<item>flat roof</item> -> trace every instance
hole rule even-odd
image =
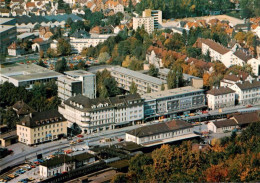
[[[0,18],[0,25],[1,25],[14,19],[15,18]]]
[[[17,36],[18,39],[23,39],[30,36],[35,35],[33,36],[37,36],[40,34],[38,33],[34,32],[36,33],[23,33]]]
[[[6,25],[0,25],[0,33],[6,31],[15,27],[16,26]]]
[[[189,80],[190,78],[194,78],[201,79],[201,78],[191,75],[183,73],[183,79],[185,80]],[[168,74],[170,71],[170,69],[166,68],[162,68],[164,69],[159,69],[159,73],[166,75],[168,75]]]
[[[60,76],[59,78],[58,76],[58,81],[62,81],[66,83],[67,84],[69,84],[77,82],[81,82],[81,81],[71,77],[67,76]]]
[[[178,95],[186,93],[197,92],[201,92],[205,90],[201,89],[198,89],[191,86],[185,86],[187,87],[182,87],[168,90],[156,92],[143,94],[142,97],[143,98],[146,100],[158,99],[159,98],[169,97],[174,95]]]
[[[95,75],[93,73],[82,70],[75,70],[71,71],[63,72],[67,75],[68,75],[76,77],[90,75]]]
[[[154,83],[158,85],[160,85],[166,83],[166,81],[160,79],[144,74],[143,74],[139,72],[128,69],[118,66],[117,67],[113,67],[109,69],[109,70],[118,72],[123,74],[128,75],[132,77],[137,78],[141,80],[146,81],[150,83]]]
[[[1,68],[0,73],[2,75],[6,77],[12,78],[19,81],[33,80],[38,79],[50,78],[62,76],[63,74],[53,71],[43,67],[39,66],[35,64],[18,64],[4,68]]]

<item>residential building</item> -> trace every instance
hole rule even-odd
[[[19,101],[15,103],[12,107],[12,108],[16,113],[18,117],[19,118],[25,117],[24,116],[37,111],[35,111],[35,110],[28,105],[23,101]]]
[[[213,87],[212,89],[208,91],[206,96],[208,105],[208,108],[214,110],[216,109],[230,107],[235,105],[235,91],[227,87]]]
[[[17,30],[15,25],[14,27],[15,21],[15,19],[9,18],[1,18],[0,23],[0,53],[8,54],[7,53],[7,49],[12,43],[16,41],[17,37]]]
[[[17,64],[15,65],[9,65],[11,66],[5,68],[1,68],[0,73],[0,82],[1,84],[5,82],[6,81],[12,83],[17,87],[19,86],[23,86],[27,89],[31,89],[33,86],[35,82],[45,83],[50,81],[53,80],[57,80],[58,77],[63,75],[62,74],[37,65],[35,64]]]
[[[137,144],[147,147],[149,147],[172,142],[177,141],[198,137],[198,135],[194,134],[192,125],[184,121],[180,120],[172,120],[174,121],[169,121],[167,122],[144,126],[130,131],[126,132],[126,135],[125,140],[134,142]]]
[[[251,81],[255,79],[250,75],[248,73],[244,72],[240,71],[242,72],[238,72],[240,73],[237,75],[230,73],[224,76],[225,77],[221,80],[220,85],[222,87],[230,87],[236,83],[240,81]]]
[[[32,145],[50,141],[56,140],[67,135],[67,120],[56,110],[51,110],[49,111],[39,112],[35,112],[31,113],[20,120],[16,127],[17,129],[18,141],[27,145]]]
[[[78,94],[81,94],[90,98],[96,98],[96,75],[86,71],[82,70],[76,70],[72,71],[68,71],[64,73],[67,74],[58,78],[58,97],[63,101],[68,99],[69,98]]]
[[[91,36],[75,35],[74,37],[70,37],[70,42],[73,54],[74,53],[79,53],[84,49],[82,48],[94,47],[98,45],[99,43],[103,43],[106,40],[111,36],[113,36],[116,34],[92,34]]]
[[[23,51],[19,45],[15,42],[11,44],[8,48],[8,55],[15,56],[20,55],[24,52]]]
[[[113,129],[117,127],[121,127],[125,125],[129,125],[137,123],[142,122],[143,118],[143,101],[138,94],[132,94],[123,96],[119,96],[107,98],[99,98],[91,99],[85,96],[79,94],[78,96],[72,97],[67,100],[61,105],[59,107],[59,111],[68,121],[68,128],[75,124],[81,129],[83,133],[91,133],[99,131]]]
[[[168,116],[173,117],[177,115],[178,114],[186,112],[187,113],[201,109],[206,107],[205,102],[205,97],[204,90],[202,89],[198,89],[191,86],[186,86],[188,87],[182,87],[168,90],[151,93],[148,93],[141,96],[144,100],[144,114],[145,118],[151,117],[149,118],[151,118],[163,116]]]
[[[40,176],[45,177],[45,178],[53,176],[58,173],[67,172],[89,164],[91,164],[95,162],[95,156],[91,154],[84,152],[76,152],[78,153],[74,153],[71,155],[62,154],[58,156],[56,156],[51,159],[47,160],[40,165],[39,168],[39,172]]]
[[[154,28],[158,29],[162,23],[162,12],[161,10],[157,10],[145,9],[142,13],[142,17],[153,17],[154,19]]]
[[[47,48],[50,48],[50,45],[52,41],[51,40],[47,40],[45,41],[41,38],[37,38],[33,40],[32,49],[32,50],[36,52],[40,52],[42,50],[44,52],[45,52],[49,49]]]
[[[260,81],[256,80],[251,80],[249,81],[240,81],[231,86],[230,88],[236,92],[236,99],[238,102],[238,104],[245,105],[259,104],[260,102]]]
[[[161,86],[165,84],[165,88],[167,88],[165,79],[163,80],[135,71],[121,67],[117,66],[107,69],[111,72],[111,76],[114,77],[118,84],[118,88],[119,87],[125,90],[130,91],[130,87],[133,81],[136,84],[137,88],[137,93],[142,94],[147,93],[148,88],[150,87],[152,93],[155,92],[161,91]]]
[[[231,119],[223,119],[225,120],[212,121],[207,124],[207,125],[209,132],[218,133],[224,133],[226,131],[231,131],[239,127],[238,126],[238,125],[235,120]]]
[[[117,1],[115,1],[109,0],[105,2],[105,8],[107,9],[111,9],[114,11],[114,15],[115,14],[119,12],[124,13],[124,6]]]
[[[164,67],[163,58],[167,56],[172,57],[176,60],[181,59],[181,60],[185,60],[187,57],[186,55],[182,55],[181,53],[170,50],[165,49],[161,42],[157,41],[157,46],[153,46],[151,45],[147,50],[146,56],[146,60],[151,64],[155,65],[156,68],[160,68]]]
[[[232,131],[239,128],[240,129],[247,127],[249,124],[259,122],[260,118],[259,113],[260,115],[259,111],[255,111],[255,112],[242,113],[236,114],[236,113],[229,119],[222,120],[211,122],[208,123],[208,129],[210,132],[217,133],[222,133],[226,131]]]
[[[140,29],[143,25],[144,27],[144,28],[148,34],[151,34],[154,30],[154,17],[133,17],[133,29],[136,30],[137,30],[138,26]]]
[[[252,68],[253,73],[257,76],[259,76],[260,74],[260,60],[252,57],[248,52],[242,49],[229,49],[212,40],[208,39],[199,38],[193,46],[197,47],[202,49],[202,53],[205,55],[209,54],[213,62],[214,61],[219,61],[221,62],[228,68],[233,65],[236,65],[243,66],[246,64],[250,65]]]

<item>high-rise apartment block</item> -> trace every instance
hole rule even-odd
[[[153,17],[154,19],[154,27],[155,29],[159,28],[159,25],[162,24],[162,12],[161,10],[157,10],[145,9],[142,14],[143,17]]]

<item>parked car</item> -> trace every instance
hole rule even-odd
[[[120,142],[124,140],[123,138],[119,138],[117,139],[119,143]]]
[[[71,141],[70,144],[72,145],[77,143],[75,141]]]
[[[82,139],[78,139],[77,142],[79,143],[84,141]]]
[[[76,136],[79,138],[83,138],[85,136],[81,134],[80,134]]]

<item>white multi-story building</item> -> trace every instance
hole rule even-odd
[[[205,102],[205,97],[204,90],[202,89],[198,89],[191,86],[186,86],[188,87],[182,87],[168,90],[151,93],[148,93],[141,96],[144,100],[144,116],[152,118],[157,117],[165,116],[174,117],[179,114],[185,112],[189,113],[193,111],[199,110],[206,107]]]
[[[1,84],[5,82],[6,81],[12,83],[16,86],[23,86],[27,89],[31,89],[32,88],[34,83],[37,82],[44,83],[48,82],[52,80],[57,80],[58,77],[62,76],[62,74],[37,65],[35,64],[17,64],[17,65],[4,68],[1,68],[0,73],[0,82]]]
[[[184,121],[178,120],[172,120],[174,121],[169,121],[164,123],[160,123],[152,125],[142,127],[126,132],[126,141],[131,141],[146,147],[149,147],[162,144],[169,143],[176,141],[188,139],[198,137],[198,135],[194,134],[192,125]]]
[[[255,79],[250,75],[244,72],[241,72],[237,75],[231,73],[227,75],[226,74],[222,80],[221,79],[220,86],[223,87],[229,87],[229,88],[236,83],[240,81],[251,81]]]
[[[118,87],[122,88],[128,91],[130,91],[130,87],[133,81],[136,84],[137,88],[137,93],[142,94],[147,93],[147,90],[149,86],[151,90],[151,94],[153,92],[161,91],[161,86],[164,85],[165,85],[165,89],[167,87],[166,85],[166,81],[164,80],[159,79],[142,73],[121,67],[117,66],[119,67],[114,67],[107,69],[111,72],[111,76],[114,77],[118,84]]]
[[[252,80],[248,81],[240,81],[231,86],[230,88],[236,92],[236,100],[238,100],[238,103],[243,105],[254,104],[259,104],[260,102],[260,81],[256,80]]]
[[[235,91],[227,87],[213,87],[213,89],[209,90],[207,93],[206,98],[207,96],[208,108],[209,108],[213,110],[221,108],[230,107],[235,105]]]
[[[84,133],[90,133],[103,130],[114,129],[114,128],[137,123],[142,121],[144,116],[143,105],[143,101],[138,94],[132,94],[130,95],[122,96],[118,96],[109,98],[101,99],[103,98],[90,99],[87,97],[79,95],[72,97],[67,100],[63,104],[59,106],[59,111],[68,121],[68,125],[70,128],[75,122]]]
[[[70,43],[72,48],[72,52],[75,53],[79,53],[81,52],[83,48],[87,48],[92,46],[93,47],[97,46],[99,43],[103,43],[106,40],[111,36],[114,36],[115,34],[97,34],[96,35],[92,35],[89,37],[70,37]]]
[[[142,12],[142,16],[145,17],[154,17],[154,28],[159,28],[162,23],[162,11],[160,10],[156,10],[146,9]]]
[[[151,34],[154,30],[154,17],[133,17],[133,29],[136,30],[137,30],[138,27],[142,28],[140,27],[144,26],[144,28],[147,32],[147,33]]]
[[[253,58],[252,56],[245,51],[241,49],[233,50],[231,48],[231,50],[225,47],[220,44],[213,41],[214,40],[199,38],[195,44],[193,45],[202,49],[202,52],[205,56],[209,51],[210,56],[213,61],[219,61],[221,62],[228,68],[233,65],[236,65],[243,66],[246,64],[250,65],[252,68],[253,73],[257,76],[259,76],[260,74],[260,68],[259,70],[260,64],[260,59]]]
[[[59,77],[57,81],[58,83],[58,97],[60,97],[62,101],[66,100],[69,98],[78,94],[81,94],[90,98],[96,98],[96,75],[86,71],[82,70],[76,70],[72,71],[68,71],[64,73],[67,75]]]

